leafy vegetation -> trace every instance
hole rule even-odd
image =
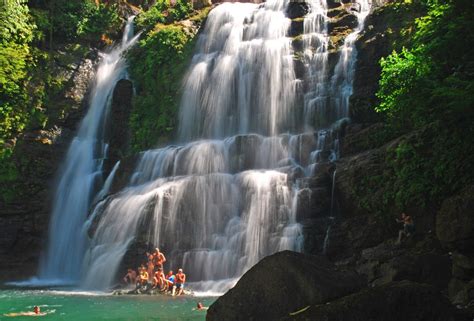
[[[15,150],[16,138],[27,130],[43,128],[63,117],[70,104],[58,105],[57,98],[64,89],[67,80],[62,70],[69,68],[65,66],[58,68],[57,63],[64,56],[78,54],[72,43],[99,42],[102,34],[115,32],[120,29],[121,22],[115,5],[107,5],[90,0],[75,1],[61,0],[38,1],[16,0],[0,1],[0,186],[0,199],[7,200],[12,198],[14,193],[13,183],[18,179],[19,172]],[[60,43],[62,51],[54,50]]]
[[[166,8],[158,1],[148,12],[137,18],[138,26],[159,21],[148,33],[144,35],[138,44],[130,53],[129,58],[131,75],[135,82],[137,94],[134,98],[130,122],[132,134],[131,142],[133,151],[138,152],[169,140],[174,131],[177,121],[181,83],[195,45],[195,32],[184,25],[179,23],[161,24],[162,11],[157,8]],[[175,13],[172,19],[182,18],[190,9],[184,0],[178,0],[174,7]],[[208,8],[192,15],[189,19],[198,25],[209,12]],[[156,17],[152,18],[153,12],[160,12]]]
[[[153,28],[156,24],[161,23],[170,23],[186,18],[193,10],[191,1],[178,0],[175,4],[171,5],[170,0],[157,0],[149,9],[138,16],[136,20],[137,27],[144,29],[148,29]]]
[[[373,180],[379,182],[372,186],[366,181],[360,189],[361,204],[373,210],[384,211],[389,204],[394,204],[399,208],[409,207],[436,208],[442,200],[473,182],[474,176],[474,48],[468,44],[474,43],[474,3],[466,0],[427,0],[414,3],[406,1],[392,6],[422,6],[427,13],[413,22],[415,33],[404,47],[381,60],[382,74],[377,95],[381,102],[375,109],[386,117],[387,128],[393,133],[400,135],[408,133],[397,146],[389,151],[386,169]],[[377,205],[363,194],[374,188],[383,188],[385,192]]]

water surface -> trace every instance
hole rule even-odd
[[[211,305],[215,298],[175,297],[158,295],[154,296],[147,295],[139,296],[124,295],[120,296],[95,293],[91,292],[77,292],[46,290],[17,290],[5,289],[0,291],[0,320],[30,320],[32,317],[7,317],[3,315],[11,312],[32,311],[34,305],[40,305],[42,312],[48,312],[47,316],[39,317],[43,320],[66,320],[71,321],[88,320],[148,320],[171,321],[204,321],[206,312],[193,310],[199,300],[206,306]]]

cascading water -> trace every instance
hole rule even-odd
[[[305,56],[309,81],[304,108],[297,107],[298,83],[294,71],[291,39],[286,36],[291,21],[285,17],[286,3],[282,0],[272,0],[260,5],[253,4],[223,3],[211,11],[197,45],[197,49],[186,77],[180,110],[179,145],[143,152],[129,184],[124,190],[98,203],[84,228],[92,228],[92,238],[84,260],[83,287],[103,289],[110,286],[129,247],[140,242],[160,247],[167,255],[169,269],[184,268],[195,289],[222,292],[247,270],[265,256],[284,249],[301,250],[302,230],[296,219],[298,184],[293,184],[294,178],[315,171],[314,164],[330,157],[322,155],[330,148],[333,159],[337,158],[337,142],[330,128],[331,122],[347,116],[347,112],[332,112],[331,97],[346,97],[336,90],[342,90],[345,77],[354,72],[341,73],[354,67],[354,42],[345,42],[335,75],[330,77],[327,62],[327,6],[324,0],[314,0],[304,26]],[[323,112],[338,116],[318,124]],[[362,28],[364,15],[360,14],[359,27]],[[301,132],[305,126],[308,131],[301,134],[287,134]],[[327,127],[315,134],[313,129]],[[91,221],[97,221],[96,225],[91,227]],[[346,84],[353,86],[350,78]],[[357,0],[363,4],[369,0]]]
[[[102,55],[91,94],[89,109],[81,124],[77,135],[72,141],[61,169],[59,183],[55,194],[51,221],[50,225],[49,246],[41,264],[39,277],[44,280],[55,280],[60,283],[76,283],[79,279],[87,240],[80,227],[86,219],[92,199],[102,184],[102,164],[107,152],[107,145],[104,139],[104,129],[108,114],[113,89],[117,81],[125,76],[126,66],[122,53],[130,47],[138,39],[133,36],[133,16],[128,21],[125,29],[121,45],[117,47],[107,54]]]

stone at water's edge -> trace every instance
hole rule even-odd
[[[414,283],[407,281],[397,283],[393,283],[383,286],[371,289],[367,289],[324,305],[312,306],[298,314],[286,317],[280,320],[305,321],[323,320],[340,321],[430,321],[453,321],[470,320],[465,316],[461,315],[449,302],[446,298],[439,293],[434,287],[424,284]]]
[[[335,266],[323,257],[302,254],[289,251],[283,251],[265,258],[249,270],[239,281],[234,288],[221,297],[209,308],[206,319],[208,321],[246,321],[277,320],[292,312],[313,304],[323,303],[355,292],[361,289],[364,283],[362,279],[357,273],[338,270]]]

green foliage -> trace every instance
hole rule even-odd
[[[171,135],[175,127],[178,107],[179,93],[184,72],[191,57],[194,44],[194,35],[189,33],[180,25],[161,25],[146,36],[130,54],[130,66],[131,74],[136,83],[137,94],[134,100],[130,123],[132,133],[132,147],[136,152],[153,146],[161,139],[165,139]]]
[[[175,4],[172,6],[169,0],[159,0],[146,11],[142,13],[137,17],[136,22],[137,26],[141,29],[149,29],[153,28],[156,24],[161,23],[169,23],[183,19],[187,17],[193,10],[192,6],[192,2],[187,0],[177,0]]]
[[[121,22],[117,10],[117,6],[113,4],[108,5],[103,3],[96,4],[95,0],[83,0],[79,1],[61,0],[47,0],[44,5],[34,9],[33,14],[38,23],[39,31],[43,37],[50,34],[52,35],[53,39],[64,42],[79,40],[97,40],[99,35],[114,32],[120,28]]]
[[[389,128],[400,133],[413,131],[417,134],[409,136],[388,153],[386,172],[380,175],[380,181],[384,186],[384,199],[400,208],[408,206],[435,207],[446,198],[474,181],[474,47],[466,45],[474,43],[474,4],[464,0],[438,1],[423,1],[427,14],[415,20],[416,29],[411,41],[402,49],[381,60],[382,72],[377,95],[381,102],[375,110],[385,115]]]
[[[116,5],[106,5],[101,3],[98,6],[91,2],[85,1],[81,17],[77,25],[77,36],[89,36],[96,37],[101,34],[113,32],[119,28],[121,23],[116,9]]]
[[[33,60],[29,44],[33,39],[33,31],[35,27],[31,20],[26,2],[20,0],[2,2],[0,6],[0,98],[0,140],[4,140],[11,137],[22,130],[26,125],[28,118],[28,109],[27,105],[28,93],[26,89],[26,85],[29,77],[28,71],[33,65]]]

